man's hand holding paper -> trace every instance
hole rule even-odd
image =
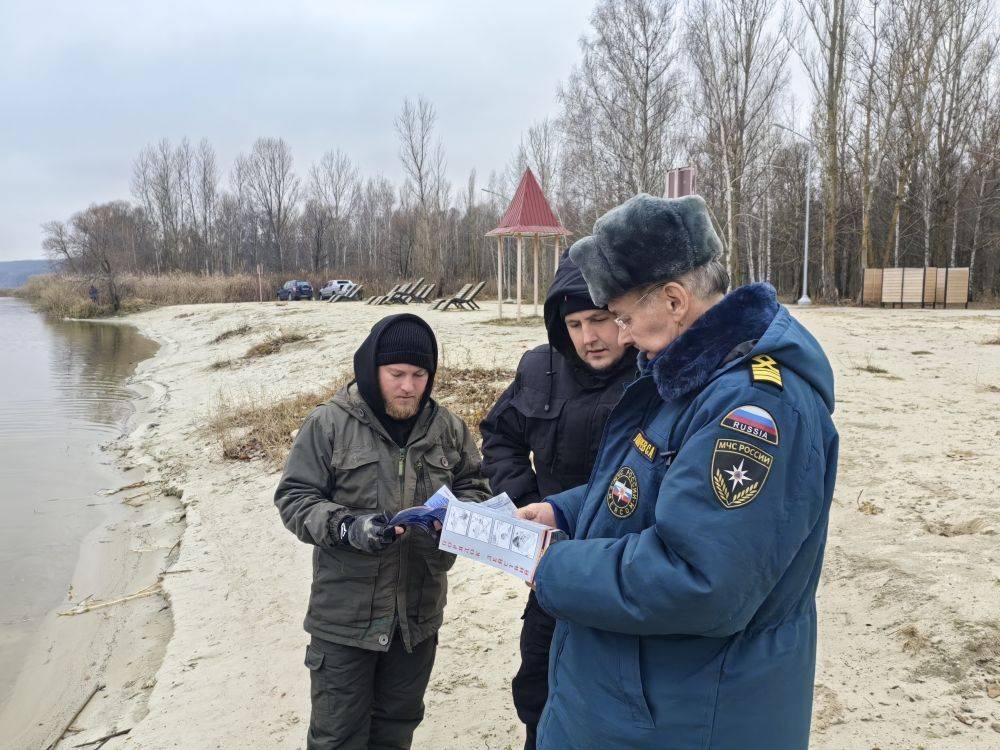
[[[527,505],[517,510],[516,517],[526,520],[533,521],[554,528],[558,527],[553,506],[547,502],[540,502]]]

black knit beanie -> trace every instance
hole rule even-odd
[[[560,317],[564,320],[568,315],[579,312],[591,310],[599,309],[597,305],[593,302],[588,294],[570,294],[564,295],[559,305],[559,309]]]
[[[415,321],[404,319],[394,323],[384,331],[378,341],[376,356],[376,365],[407,364],[422,368],[433,373],[435,360],[434,343],[425,326]]]

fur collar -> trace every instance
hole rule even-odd
[[[644,374],[652,374],[659,394],[664,401],[672,401],[702,387],[740,344],[758,340],[768,328],[780,308],[775,291],[769,284],[751,284],[735,289],[707,311],[684,333],[669,345],[650,362],[643,353],[639,355],[639,366]]]

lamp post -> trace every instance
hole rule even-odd
[[[811,184],[810,180],[812,147],[816,145],[810,138],[792,129],[777,123],[773,123],[774,126],[787,131],[805,140],[809,145],[807,152],[807,160],[805,178],[805,224],[803,246],[802,296],[797,301],[797,305],[806,306],[811,304],[811,300],[808,295],[809,228],[810,216],[810,196]]]

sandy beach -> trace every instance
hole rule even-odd
[[[824,574],[819,593],[820,633],[812,748],[989,748],[1000,744],[1000,504],[994,490],[1000,451],[995,415],[1000,402],[1000,345],[983,343],[1000,335],[1000,311],[816,308],[793,312],[823,343],[836,372],[841,459]],[[321,390],[346,371],[354,350],[375,320],[400,308],[302,302],[164,307],[127,319],[162,346],[155,357],[141,364],[133,380],[151,391],[148,418],[118,448],[124,461],[146,466],[154,482],[183,490],[178,513],[148,520],[152,528],[183,527],[179,548],[167,561],[160,596],[119,605],[122,616],[138,616],[154,602],[172,615],[172,627],[111,649],[115,659],[147,662],[131,685],[114,684],[115,670],[106,673],[107,689],[80,714],[61,749],[129,729],[106,748],[303,748],[309,709],[307,673],[302,664],[307,637],[301,628],[311,571],[310,550],[283,528],[271,501],[279,470],[263,461],[227,461],[207,423],[221,401],[261,404],[298,393]],[[460,559],[454,569],[437,660],[427,697],[427,713],[414,747],[518,749],[524,737],[509,698],[509,681],[517,665],[517,640],[526,587],[512,577]],[[495,302],[479,312],[437,312],[413,308],[436,328],[445,365],[513,368],[523,351],[545,341],[542,326],[495,326]],[[248,347],[278,333],[297,333],[306,337],[270,356],[242,360]],[[213,337],[246,323],[251,332],[213,344]]]

